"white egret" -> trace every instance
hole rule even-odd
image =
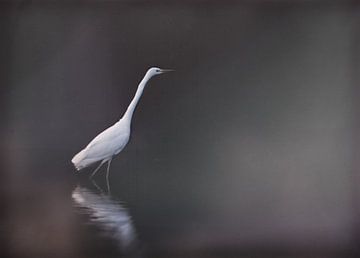
[[[167,72],[174,71],[169,69],[162,69],[155,67],[153,67],[148,70],[138,86],[136,93],[122,118],[113,125],[96,136],[85,148],[75,155],[71,161],[78,171],[95,163],[100,161],[99,165],[93,172],[89,178],[93,177],[103,164],[107,162],[107,168],[106,179],[108,183],[110,165],[114,156],[121,152],[128,142],[130,137],[132,116],[147,83],[153,76]]]

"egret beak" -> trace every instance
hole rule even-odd
[[[176,70],[170,69],[161,69],[161,73],[165,73],[174,71]]]

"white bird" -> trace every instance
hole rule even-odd
[[[138,86],[136,93],[122,118],[113,125],[99,134],[82,150],[73,157],[71,161],[78,171],[95,163],[101,161],[98,167],[93,172],[89,178],[93,177],[103,164],[107,162],[107,169],[106,178],[108,183],[110,164],[114,156],[121,152],[128,142],[130,137],[131,129],[131,122],[134,111],[147,83],[153,76],[167,72],[174,71],[169,69],[162,69],[155,67],[153,67],[148,70]]]

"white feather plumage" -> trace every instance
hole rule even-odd
[[[173,70],[167,70],[154,67],[148,70],[138,87],[134,97],[123,116],[119,121],[99,134],[82,150],[73,157],[71,161],[78,171],[95,163],[101,161],[100,165],[95,169],[91,176],[92,177],[105,162],[108,162],[107,175],[108,178],[109,169],[112,158],[120,152],[121,152],[128,142],[130,137],[131,120],[135,109],[138,102],[149,79],[156,75],[164,73]]]

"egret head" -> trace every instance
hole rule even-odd
[[[175,71],[171,69],[162,69],[157,67],[153,67],[149,69],[147,73],[152,77],[153,76],[161,74],[168,72]]]

